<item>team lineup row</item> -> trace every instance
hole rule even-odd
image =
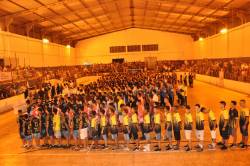
[[[88,113],[83,111],[67,112],[63,112],[58,108],[54,106],[51,112],[45,111],[41,109],[37,111],[33,111],[31,115],[23,114],[20,110],[18,119],[20,135],[28,149],[32,144],[32,138],[35,142],[36,146],[40,146],[40,139],[44,140],[44,146],[48,145],[48,136],[50,139],[50,145],[52,148],[55,144],[54,140],[58,140],[58,145],[61,146],[62,142],[61,137],[65,138],[68,142],[64,145],[70,146],[71,134],[74,140],[74,147],[77,151],[81,147],[88,148],[88,139],[91,138],[92,142],[91,149],[94,149],[98,147],[98,140],[102,139],[104,142],[103,149],[108,148],[108,136],[110,132],[113,142],[112,149],[119,149],[119,143],[118,136],[119,132],[123,133],[124,139],[123,143],[125,147],[124,150],[130,150],[129,146],[131,140],[134,140],[136,144],[132,149],[136,151],[140,149],[140,140],[146,140],[146,144],[144,146],[144,151],[151,151],[150,141],[155,139],[157,142],[154,151],[161,151],[161,142],[163,138],[167,140],[166,150],[178,150],[180,147],[181,133],[180,133],[184,125],[184,131],[185,139],[188,143],[185,147],[186,152],[192,150],[192,132],[195,125],[195,132],[198,143],[194,148],[198,151],[203,151],[204,145],[204,115],[208,112],[209,125],[212,143],[208,145],[208,149],[215,149],[216,143],[216,136],[217,122],[213,111],[197,104],[195,106],[196,116],[196,120],[194,124],[190,106],[186,105],[184,118],[182,119],[178,111],[178,106],[164,106],[164,113],[157,102],[155,103],[153,115],[149,112],[149,107],[145,106],[143,114],[143,119],[138,118],[138,114],[136,108],[131,108],[122,104],[121,105],[121,110],[122,114],[117,115],[114,107],[109,107],[107,111],[100,109],[99,113],[92,111]],[[226,103],[223,101],[220,102],[221,113],[218,122],[219,131],[222,138],[221,149],[225,150],[227,148],[229,136],[231,135],[235,138],[237,133],[237,126],[239,126],[242,136],[241,148],[247,148],[249,116],[249,110],[246,106],[245,100],[240,100],[240,108],[239,123],[238,120],[238,112],[236,108],[236,101],[231,101],[231,107],[228,111],[226,108]],[[173,145],[172,134],[178,144]],[[235,139],[231,147],[237,146]],[[151,136],[150,132],[154,132],[154,139]],[[142,138],[139,138],[139,132],[141,132]],[[163,134],[163,130],[165,131],[164,137]],[[163,125],[165,129],[162,128]]]

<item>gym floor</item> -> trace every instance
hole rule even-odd
[[[194,151],[190,152],[185,152],[184,150],[176,151],[164,151],[165,143],[162,143],[163,152],[127,152],[120,150],[116,151],[106,150],[75,151],[66,149],[33,149],[28,151],[22,148],[22,144],[19,138],[16,120],[16,114],[12,111],[0,115],[0,166],[24,166],[29,165],[36,166],[49,165],[58,166],[71,165],[69,166],[78,165],[117,165],[115,166],[124,165],[128,166],[131,165],[176,165],[174,166],[183,165],[229,165],[233,165],[237,164],[237,166],[246,165],[250,165],[249,155],[250,157],[250,148],[246,149],[241,149],[237,148],[224,151],[219,150],[221,149],[213,150],[207,150],[206,147],[203,153]],[[213,109],[218,121],[219,115],[219,101],[224,100],[228,103],[232,100],[246,99],[249,107],[249,96],[201,82],[195,81],[194,88],[188,90],[188,103],[193,107],[196,103],[200,103],[202,105]],[[205,148],[210,141],[210,134],[208,126],[207,115],[205,117]],[[184,135],[182,130],[182,141],[181,146],[185,145]],[[240,141],[241,137],[239,130],[238,133],[238,142]],[[183,119],[184,111],[180,110],[182,119]],[[220,140],[219,133],[217,133],[218,141]],[[193,140],[195,140],[195,134],[193,131]],[[233,142],[231,138],[229,142]],[[196,145],[195,141],[192,145]],[[194,113],[193,116],[195,118]]]

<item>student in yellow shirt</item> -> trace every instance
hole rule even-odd
[[[154,128],[156,137],[157,145],[155,150],[153,151],[161,151],[161,116],[159,108],[159,104],[157,102],[155,107],[154,122]]]
[[[221,148],[221,150],[226,150],[227,148],[228,141],[229,137],[229,111],[224,107],[226,107],[226,103],[225,101],[221,101],[220,104],[220,111],[221,109],[220,115],[219,126],[220,134],[222,138],[222,144],[223,144]]]
[[[170,106],[166,106],[165,111],[166,111],[165,114],[165,136],[168,141],[168,143],[170,144],[166,145],[166,150],[171,150],[172,148],[172,132],[173,128],[172,119],[172,114],[170,108]]]
[[[144,150],[142,151],[150,151],[151,147],[150,149],[150,116],[149,112],[150,110],[149,105],[148,103],[145,107],[144,112],[144,117],[143,121],[144,119],[143,125],[145,138],[147,142],[148,143],[144,146]]]
[[[190,107],[188,104],[186,107],[185,119],[184,124],[184,131],[186,139],[188,142],[188,143],[185,147],[186,149],[184,150],[189,151],[192,149],[192,131],[193,121]]]
[[[130,121],[129,123],[128,109],[125,108],[123,112],[123,130],[124,136],[125,146],[124,150],[129,151],[129,144],[130,140],[129,133],[130,133],[129,129],[129,125]]]
[[[204,139],[204,112],[202,112],[206,109],[204,107],[200,108],[200,104],[196,104],[195,106],[196,116],[196,137],[198,141],[198,145],[195,146],[195,147],[199,153],[200,152],[203,151]]]
[[[110,117],[111,133],[112,138],[114,142],[114,146],[113,146],[112,150],[118,149],[119,148],[118,137],[118,124],[117,117],[115,113],[115,109],[112,107],[108,108],[110,109],[111,116]]]
[[[101,115],[100,120],[101,134],[103,138],[104,142],[104,144],[103,149],[107,149],[108,147],[108,134],[107,123],[107,119],[105,114],[105,110],[103,109],[101,109],[100,112],[100,117]]]
[[[137,108],[131,108],[131,115],[132,113],[131,118],[131,122],[130,127],[131,135],[136,143],[136,147],[132,150],[134,151],[138,151],[139,150],[139,146],[138,131],[138,116],[135,110]]]
[[[96,111],[92,111],[91,114],[90,124],[92,136],[93,141],[92,142],[90,149],[97,149],[98,143],[98,138],[99,140],[98,135],[98,120],[96,115]]]
[[[175,141],[176,139],[177,143],[174,147],[174,150],[179,150],[180,143],[181,137],[180,131],[181,129],[181,121],[180,114],[178,112],[178,106],[174,106],[173,109],[173,126]]]
[[[249,118],[249,108],[246,107],[246,100],[240,100],[240,122],[239,120],[240,129],[242,136],[242,140],[240,144],[240,147],[243,148],[247,148],[248,144],[248,134]]]
[[[216,143],[216,132],[217,124],[215,115],[213,111],[211,110],[213,109],[206,109],[205,112],[208,113],[209,129],[210,127],[211,141],[212,141],[211,144],[208,145],[208,148],[211,149],[215,149]]]
[[[61,146],[61,126],[60,111],[59,112],[58,108],[54,108],[53,111],[54,114],[53,119],[53,125],[54,135],[55,137],[58,141],[58,145]]]

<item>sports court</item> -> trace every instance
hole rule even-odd
[[[250,0],[0,0],[0,166],[89,165],[158,165],[175,165],[179,166],[198,165],[250,165],[249,135],[250,91]]]

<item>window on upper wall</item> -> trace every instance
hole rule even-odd
[[[159,49],[158,44],[151,44],[147,45],[142,45],[142,51],[158,51]]]
[[[127,48],[127,52],[140,52],[141,50],[141,45],[128,45]]]
[[[110,53],[117,53],[126,52],[126,46],[111,46],[110,49]]]

